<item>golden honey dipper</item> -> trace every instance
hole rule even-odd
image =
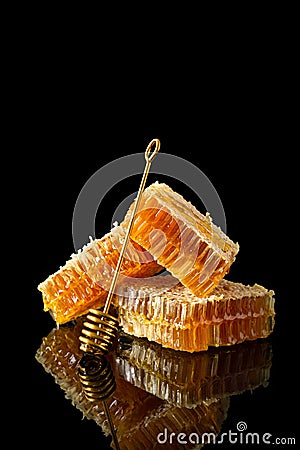
[[[119,449],[116,435],[110,415],[109,409],[106,404],[106,399],[112,395],[116,387],[114,375],[108,361],[104,355],[107,353],[112,345],[118,330],[118,319],[109,313],[111,303],[122,263],[129,239],[134,219],[140,203],[141,196],[143,192],[152,161],[160,148],[160,143],[159,139],[153,139],[148,145],[145,152],[145,157],[146,163],[136,199],[117,264],[114,273],[103,311],[96,309],[91,309],[87,315],[87,319],[84,323],[80,338],[80,348],[84,353],[79,363],[78,374],[84,392],[87,399],[91,401],[102,401],[106,416],[110,426],[112,436],[116,449]]]

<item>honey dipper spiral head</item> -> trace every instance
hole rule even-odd
[[[118,319],[110,314],[106,314],[99,310],[95,309],[91,309],[88,314],[86,320],[83,325],[81,336],[79,337],[80,343],[80,348],[83,352],[93,354],[102,354],[107,353],[114,342],[118,329]]]
[[[87,354],[85,354],[80,361],[78,371],[78,375],[84,392],[86,397],[89,401],[104,401],[112,395],[116,388],[116,384],[114,375],[110,365],[105,356],[98,356]]]

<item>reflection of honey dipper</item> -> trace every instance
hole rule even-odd
[[[141,195],[144,189],[151,163],[156,153],[159,151],[160,143],[158,139],[153,139],[147,147],[145,154],[146,163],[144,171],[133,210],[128,225],[123,244],[111,283],[103,311],[98,309],[91,309],[83,326],[82,333],[79,339],[81,343],[80,349],[85,353],[79,362],[78,374],[87,399],[92,402],[97,401],[103,401],[103,406],[110,425],[112,435],[116,448],[119,449],[119,445],[106,401],[113,393],[116,387],[113,373],[110,365],[104,355],[107,353],[112,345],[118,330],[118,320],[109,313],[111,302],[114,294],[117,281],[129,239],[130,234],[134,219],[139,206]],[[155,149],[151,150],[155,143]]]
[[[219,433],[223,422],[226,417],[229,405],[229,398],[217,399],[211,404],[202,403],[193,408],[185,408],[180,405],[176,406],[125,381],[116,370],[115,353],[116,347],[106,357],[110,362],[115,374],[116,389],[106,402],[111,418],[116,428],[116,437],[121,448],[135,450],[155,448],[156,436],[167,428],[169,435],[172,431],[191,433],[197,433],[200,437],[203,432]],[[105,435],[111,435],[112,429],[106,419],[103,402],[98,400],[90,402],[83,393],[82,386],[77,376],[77,372],[82,353],[79,347],[79,338],[84,318],[79,318],[76,324],[54,328],[44,339],[36,354],[36,359],[43,367],[46,372],[50,373],[72,404],[81,411],[86,418],[94,420],[101,428]],[[192,447],[179,446],[180,449]],[[175,444],[171,448],[178,448]]]

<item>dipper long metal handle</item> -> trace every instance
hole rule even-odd
[[[113,295],[122,263],[127,246],[131,231],[134,219],[140,203],[142,193],[144,189],[151,164],[155,156],[158,152],[160,148],[160,143],[159,139],[153,139],[148,145],[145,152],[145,157],[146,163],[143,175],[138,192],[135,203],[129,223],[126,233],[122,248],[120,253],[118,261],[111,284],[103,311],[104,315],[108,313]]]
[[[146,164],[132,213],[129,222],[122,247],[104,307],[103,312],[98,309],[90,309],[83,327],[81,336],[79,338],[81,343],[80,348],[84,353],[79,366],[79,377],[86,397],[91,401],[98,400],[102,400],[105,414],[109,423],[113,441],[115,445],[116,450],[120,450],[117,437],[106,400],[114,391],[116,387],[114,375],[111,367],[104,355],[107,352],[118,329],[118,319],[108,313],[122,263],[129,239],[134,219],[140,203],[141,198],[152,161],[160,148],[160,140],[154,139],[148,144],[145,154]]]

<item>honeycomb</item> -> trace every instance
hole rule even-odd
[[[239,245],[231,241],[228,236],[223,233],[221,229],[214,224],[209,214],[203,215],[189,202],[165,184],[156,182],[150,185],[143,193],[138,211],[135,218],[131,232],[131,238],[147,250],[160,265],[164,267],[196,296],[204,296],[209,294],[213,289],[229,271],[230,267],[234,261],[239,250]],[[124,221],[126,223],[131,216],[131,212],[134,204],[132,204],[128,211]]]
[[[100,239],[93,240],[78,253],[74,254],[57,272],[51,275],[44,281],[38,285],[38,290],[42,292],[44,308],[45,311],[50,311],[55,321],[59,324],[63,324],[87,313],[89,309],[103,306],[105,302],[110,285],[119,257],[126,231],[121,223]],[[162,267],[153,260],[152,256],[137,244],[131,241],[127,248],[120,273],[119,282],[124,282],[125,277],[149,277],[161,271]]]
[[[208,297],[202,298],[196,297],[186,287],[179,283],[174,286],[164,290],[159,284],[159,279],[165,279],[163,286],[174,283],[174,277],[168,276],[156,276],[158,287],[146,282],[143,289],[135,289],[134,282],[123,291],[118,297],[119,316],[120,324],[125,332],[140,337],[145,337],[166,347],[189,352],[195,352],[206,350],[211,346],[221,346],[232,345],[246,341],[266,337],[273,331],[275,320],[274,304],[275,304],[274,292],[256,284],[252,286],[248,286],[225,279],[224,278]]]

